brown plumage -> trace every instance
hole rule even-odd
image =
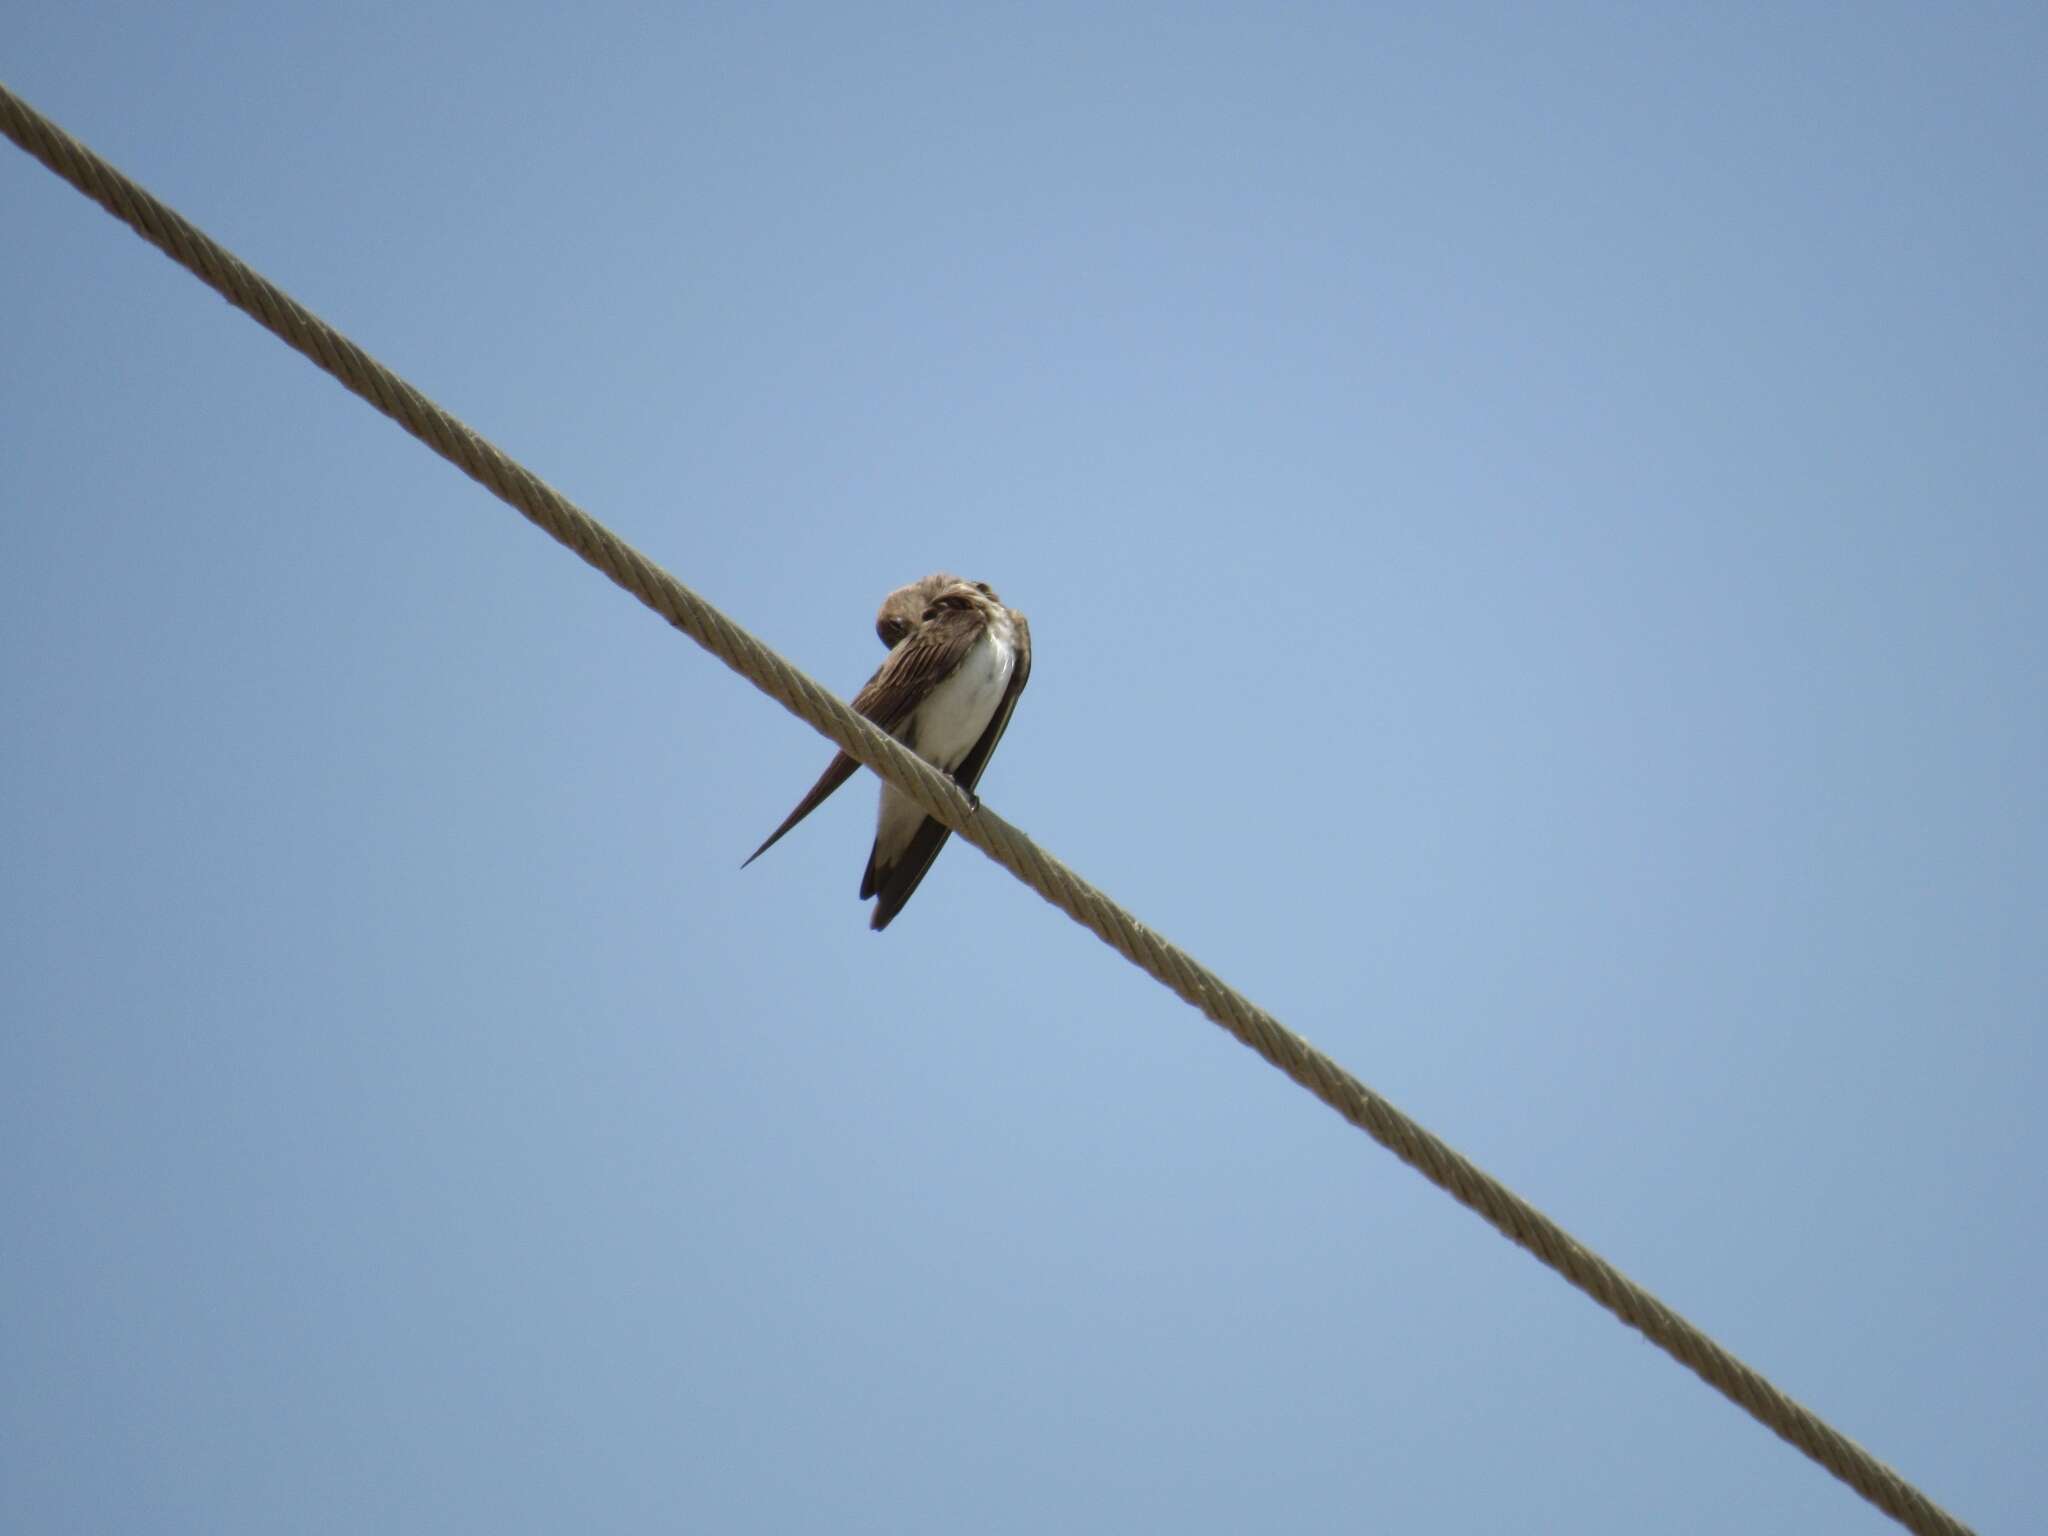
[[[877,615],[877,632],[893,649],[852,702],[853,709],[947,772],[970,796],[1007,726],[1030,671],[1030,631],[1023,615],[1004,607],[989,586],[937,573],[892,592]],[[861,883],[861,898],[878,897],[870,926],[885,928],[913,894],[951,832],[884,783],[876,839]],[[746,862],[750,864],[848,780],[859,764],[841,751],[792,812]]]
[[[877,614],[876,631],[883,644],[892,649],[914,629],[940,592],[960,582],[960,578],[945,572],[937,572],[895,590],[883,601]]]

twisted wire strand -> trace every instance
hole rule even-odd
[[[1785,1393],[1539,1211],[1077,875],[985,805],[977,809],[951,780],[882,732],[513,459],[429,399],[0,84],[0,132],[314,363],[909,797],[1057,907],[1625,1323],[1908,1529],[1926,1536],[1969,1536],[1970,1529],[1877,1458]]]

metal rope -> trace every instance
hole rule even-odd
[[[1970,1528],[1524,1201],[1167,940],[1157,935],[985,806],[977,810],[951,780],[887,736],[511,458],[446,412],[0,84],[0,127],[16,144],[272,332],[856,758],[1115,949],[1754,1417],[1909,1529],[1927,1536],[1968,1536]]]

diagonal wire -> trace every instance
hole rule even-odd
[[[1540,1212],[1079,877],[984,805],[977,809],[951,780],[893,740],[522,466],[438,406],[0,84],[0,132],[202,281],[849,753],[1255,1052],[1905,1527],[1926,1536],[1969,1536],[1969,1529],[1889,1467],[1777,1387]]]

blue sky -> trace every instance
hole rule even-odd
[[[1034,681],[981,788],[989,803],[1972,1523],[2016,1529],[2036,1510],[2048,1393],[2042,1035],[2048,1012],[2047,312],[2042,13],[1987,7],[506,7],[38,6],[9,23],[6,82],[825,683],[850,694],[880,657],[869,622],[884,591],[939,566],[990,581],[1033,621]],[[1279,1530],[1886,1531],[1876,1513],[961,844],[880,937],[855,898],[874,811],[865,776],[743,875],[737,866],[823,767],[829,747],[10,147],[0,154],[0,848],[0,1525],[14,1531]]]

